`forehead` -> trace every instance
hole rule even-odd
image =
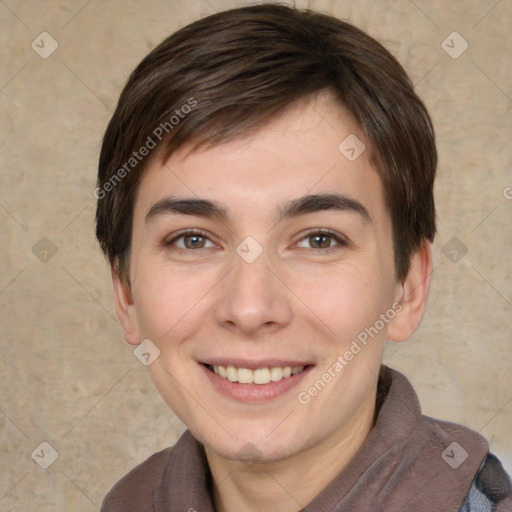
[[[186,144],[177,149],[165,163],[155,157],[146,170],[140,184],[135,205],[135,215],[146,215],[154,203],[168,195],[207,198],[225,205],[239,214],[249,211],[251,215],[272,209],[275,214],[276,207],[291,199],[309,194],[340,193],[356,199],[378,214],[385,211],[380,179],[370,163],[369,144],[353,117],[331,95],[322,93],[292,104],[254,132],[215,146],[192,150],[192,144]]]

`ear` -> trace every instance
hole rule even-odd
[[[115,296],[116,306],[116,310],[118,318],[124,331],[125,340],[132,345],[139,345],[141,341],[136,314],[135,306],[132,295],[129,283],[120,276],[117,264],[112,267],[112,278]]]
[[[388,325],[387,338],[390,340],[399,342],[408,340],[418,327],[422,319],[424,312],[431,278],[432,268],[432,251],[430,242],[425,242],[422,246],[412,257],[409,271],[395,298],[395,302],[400,304],[401,308]]]

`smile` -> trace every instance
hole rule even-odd
[[[293,365],[279,366],[277,361],[264,366],[254,364],[253,368],[231,364],[214,364],[204,363],[199,365],[207,379],[215,390],[222,395],[239,402],[253,403],[269,401],[286,394],[296,387],[315,366],[311,364],[300,365],[298,361]]]
[[[273,382],[277,382],[302,372],[306,366],[299,366],[293,367],[289,366],[281,367],[264,367],[253,370],[248,368],[237,368],[233,366],[213,365],[206,366],[217,375],[234,383],[264,385]]]

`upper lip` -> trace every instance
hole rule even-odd
[[[284,359],[271,359],[249,360],[238,358],[212,358],[201,362],[202,364],[214,366],[225,366],[223,367],[232,366],[238,368],[245,368],[254,370],[260,368],[285,367],[295,367],[308,366],[314,364],[308,361],[304,361]]]

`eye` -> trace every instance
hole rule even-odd
[[[302,248],[321,249],[329,249],[333,248],[337,246],[345,246],[348,244],[340,236],[328,231],[317,231],[310,233],[305,237],[300,240],[297,245]]]
[[[189,231],[180,234],[176,236],[170,240],[166,242],[165,246],[174,246],[184,250],[191,249],[198,249],[215,247],[215,244],[209,240],[207,236],[203,233],[198,231]]]

